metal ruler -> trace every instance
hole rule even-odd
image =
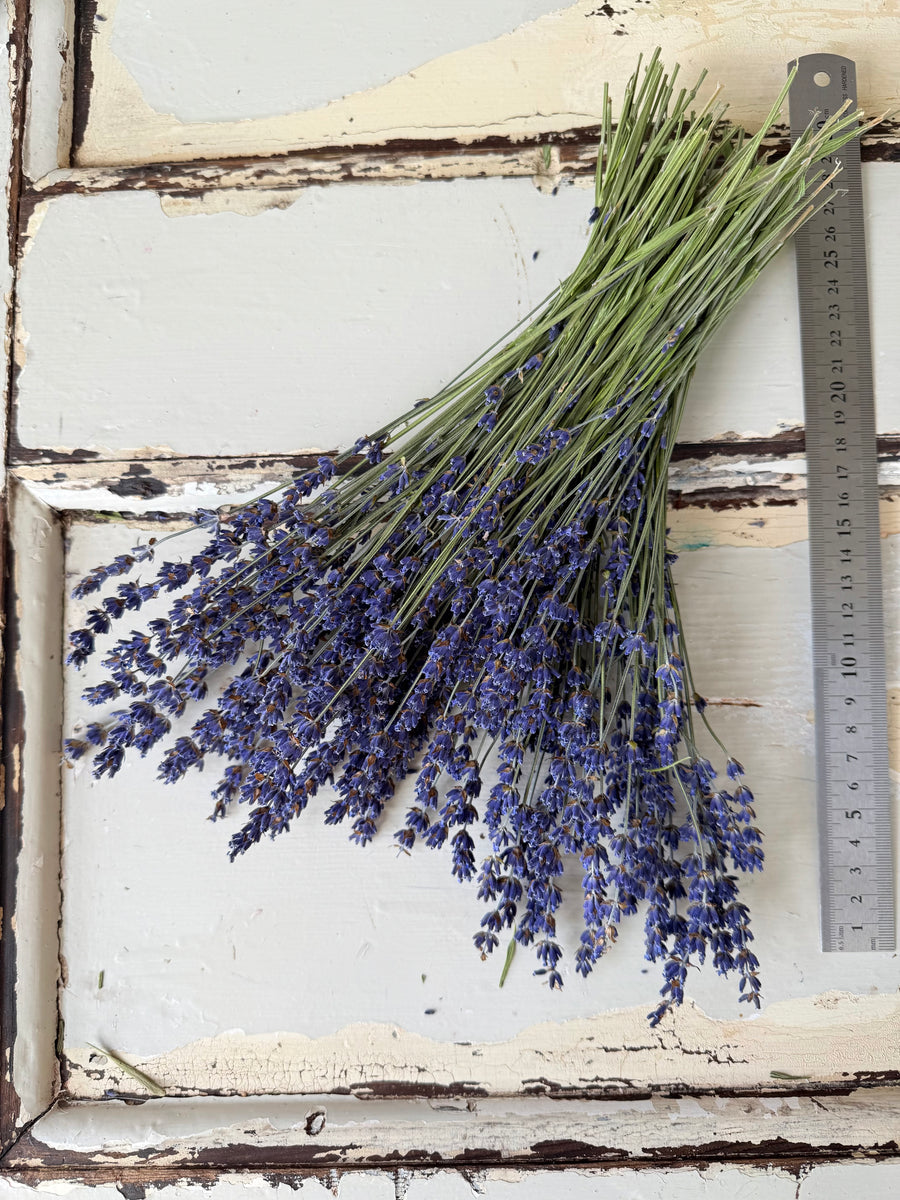
[[[835,156],[843,169],[830,187],[827,205],[795,234],[804,380],[819,819],[822,945],[825,951],[894,950],[895,918],[887,739],[883,613],[874,408],[859,143],[858,137]],[[816,112],[824,119],[848,99],[856,103],[855,65],[850,59],[825,53],[801,56],[790,94],[791,136],[795,139]],[[819,166],[831,170],[835,164],[825,159]]]

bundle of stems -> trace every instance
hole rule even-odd
[[[400,848],[448,846],[454,876],[474,880],[487,909],[474,942],[484,957],[497,947],[504,927],[537,952],[539,974],[561,987],[560,878],[568,855],[581,859],[584,921],[573,964],[585,976],[614,941],[620,919],[642,910],[648,959],[663,963],[662,998],[651,1021],[682,1000],[687,969],[710,955],[719,973],[736,972],[743,1000],[759,1004],[758,964],[737,875],[761,866],[760,837],[739,763],[724,756],[723,781],[697,746],[704,703],[694,692],[666,546],[667,470],[692,373],[709,339],[793,231],[828,196],[833,177],[811,169],[859,132],[856,113],[815,120],[787,153],[772,162],[760,151],[765,130],[778,118],[785,88],[756,137],[726,122],[716,97],[694,111],[699,86],[678,90],[656,55],[629,81],[616,122],[605,90],[589,243],[579,264],[527,324],[435,395],[274,493],[234,511],[197,514],[211,534],[204,551],[118,585],[71,636],[70,662],[80,666],[119,617],[164,592],[178,592],[166,617],[114,642],[104,661],[109,677],[84,694],[90,703],[128,702],[66,745],[72,759],[91,752],[95,775],[115,774],[129,749],[144,755],[169,734],[172,718],[212,695],[188,736],[178,736],[161,761],[161,778],[171,783],[215,754],[229,761],[214,791],[216,817],[236,801],[250,810],[230,846],[232,857],[288,828],[326,784],[325,822],[349,822],[352,838],[363,845],[374,836],[400,779],[415,775],[415,797],[395,838]],[[80,598],[159,553],[163,538],[92,572],[75,589]],[[478,862],[471,827],[480,819],[490,848]]]

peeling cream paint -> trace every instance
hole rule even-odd
[[[117,0],[102,0],[94,30],[92,61],[94,77],[88,126],[78,157],[78,165],[107,165],[242,155],[270,155],[301,148],[383,142],[399,138],[454,138],[464,143],[496,134],[517,137],[597,124],[604,80],[617,97],[639,54],[661,45],[667,60],[681,62],[687,79],[706,66],[710,85],[723,80],[734,118],[752,125],[761,119],[783,82],[785,63],[798,55],[827,47],[858,61],[862,107],[877,114],[896,105],[897,87],[892,57],[883,50],[900,39],[900,12],[875,0],[847,0],[840,11],[811,0],[709,0],[689,7],[679,2],[636,6],[609,19],[589,0],[538,19],[496,39],[433,59],[384,85],[353,94],[313,110],[257,119],[188,123],[149,107],[132,75],[112,50]]]
[[[50,202],[46,200],[39,200],[33,207],[29,213],[28,218],[20,234],[18,246],[18,254],[20,258],[28,253],[41,226],[50,208]]]
[[[88,1152],[100,1164],[174,1166],[193,1163],[209,1152],[236,1145],[260,1152],[291,1146],[315,1165],[353,1165],[380,1160],[442,1162],[465,1161],[467,1149],[476,1161],[485,1153],[500,1159],[537,1160],[569,1143],[586,1152],[595,1147],[601,1159],[619,1158],[650,1165],[655,1159],[699,1157],[706,1146],[715,1146],[717,1156],[729,1141],[740,1145],[744,1154],[757,1148],[763,1155],[772,1143],[833,1150],[853,1146],[858,1154],[896,1144],[899,1099],[888,1089],[859,1089],[837,1097],[655,1097],[645,1100],[552,1100],[531,1097],[475,1100],[469,1105],[454,1101],[388,1100],[371,1103],[340,1095],[325,1098],[328,1122],[322,1135],[309,1135],[305,1128],[306,1099],[265,1097],[255,1100],[221,1097],[184,1101],[161,1099],[137,1107],[111,1102],[65,1104],[42,1118],[31,1132],[34,1141],[58,1152]],[[545,1198],[547,1186],[532,1191],[514,1174],[515,1197]],[[663,1197],[696,1197],[697,1190],[678,1191],[675,1174],[669,1174]],[[635,1196],[636,1177],[623,1173],[627,1196]],[[722,1193],[703,1187],[703,1196],[734,1197],[721,1180]],[[711,1175],[736,1170],[722,1163]],[[486,1170],[478,1179],[486,1186],[493,1174]]]
[[[147,102],[156,110],[174,112],[183,122],[226,121],[316,109],[349,94],[374,89],[418,68],[422,63],[494,39],[565,6],[568,0],[458,0],[452,5],[424,5],[418,0],[384,0],[375,6],[358,0],[340,0],[313,10],[308,3],[285,0],[266,0],[264,25],[259,26],[259,0],[230,0],[227,10],[208,7],[199,20],[195,7],[180,0],[118,0],[110,45],[136,79]],[[262,35],[254,40],[254,54],[248,59],[246,31],[258,29]]]
[[[26,366],[26,348],[29,338],[29,334],[24,325],[21,309],[16,308],[13,325],[14,329],[11,350],[13,364],[20,370]]]
[[[352,149],[342,154],[313,156],[290,154],[271,159],[191,165],[189,169],[167,171],[158,175],[135,175],[126,168],[104,167],[59,168],[34,182],[37,193],[56,187],[96,194],[121,189],[127,182],[128,189],[178,193],[206,192],[213,188],[252,188],[293,190],[313,184],[358,181],[395,183],[437,180],[530,177],[540,192],[551,191],[565,177],[567,184],[584,189],[592,187],[596,157],[594,148],[568,147],[564,163],[558,147],[552,146],[549,167],[544,162],[544,150],[526,146],[516,150],[492,148],[465,155],[457,153],[406,153]]]
[[[228,212],[250,217],[272,209],[287,209],[301,196],[301,191],[250,189],[226,189],[216,188],[196,196],[189,196],[160,194],[160,206],[165,216],[178,217],[214,214]]]
[[[727,508],[718,511],[698,506],[671,509],[669,513],[670,536],[673,549],[680,553],[711,545],[730,546],[780,547],[808,540],[808,507],[805,497],[791,498],[787,492],[788,504],[765,504]],[[882,497],[879,507],[881,537],[886,538],[900,534],[900,497]]]
[[[116,513],[126,513],[130,516],[148,512],[182,513],[185,509],[213,505],[217,507],[250,503],[263,492],[284,487],[290,471],[274,476],[259,472],[244,484],[238,471],[233,476],[204,480],[173,480],[171,475],[155,469],[146,476],[124,474],[114,483],[110,478],[106,481],[108,486],[72,483],[64,486],[40,480],[38,471],[33,473],[39,478],[28,483],[29,490],[41,501],[59,510]],[[125,480],[137,489],[145,478],[165,482],[165,494],[133,495],[111,489]],[[24,471],[16,470],[16,478],[23,479]]]
[[[774,1070],[822,1083],[894,1070],[900,1060],[900,995],[859,996],[833,990],[816,997],[774,1003],[756,1020],[714,1021],[690,1001],[654,1030],[648,1026],[644,1007],[605,1012],[593,1018],[537,1024],[504,1042],[468,1044],[438,1042],[391,1025],[361,1023],[313,1040],[296,1032],[246,1036],[236,1031],[200,1040],[133,1064],[172,1093],[219,1092],[244,1095],[332,1092],[348,1088],[361,1095],[380,1083],[454,1088],[496,1095],[520,1093],[532,1086],[554,1090],[629,1087],[741,1088],[772,1084]],[[66,1048],[70,1096],[80,1099],[100,1099],[109,1088],[128,1094],[137,1090],[133,1082],[89,1048]]]

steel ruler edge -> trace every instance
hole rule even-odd
[[[827,204],[795,234],[804,383],[819,834],[822,948],[827,951],[889,951],[895,948],[895,902],[888,753],[882,583],[874,403],[859,137],[834,155],[843,169],[829,187]],[[819,121],[834,113],[848,98],[856,107],[856,74],[853,60],[825,53],[800,56],[789,96],[792,141],[815,115]],[[835,164],[828,158],[819,164],[830,171]]]

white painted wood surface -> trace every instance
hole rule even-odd
[[[64,568],[62,534],[54,512],[24,490],[11,485],[9,505],[10,536],[14,547],[12,584],[16,602],[17,637],[12,658],[3,665],[19,690],[29,733],[11,752],[12,786],[22,790],[22,816],[15,917],[17,932],[15,994],[17,1012],[13,1053],[13,1082],[20,1100],[19,1125],[23,1126],[46,1109],[58,1090],[58,1066],[55,1053],[59,967],[58,923],[60,907],[60,794],[59,749],[62,726],[62,699],[59,683],[61,648],[58,636],[61,598],[59,584]],[[5,720],[11,723],[12,713],[5,712]]]
[[[71,138],[71,92],[74,75],[74,57],[72,43],[74,27],[74,5],[66,0],[43,0],[31,6],[29,34],[29,72],[23,162],[25,175],[33,181],[68,163]]]
[[[221,6],[216,10],[164,0],[100,0],[94,27],[89,121],[76,161],[90,165],[281,153],[305,146],[369,144],[398,138],[475,140],[493,135],[516,137],[596,125],[606,79],[617,96],[638,55],[661,45],[671,61],[680,61],[689,80],[708,67],[711,84],[724,83],[736,120],[758,122],[780,92],[788,60],[825,47],[857,59],[864,107],[877,114],[894,105],[896,74],[885,49],[900,37],[900,17],[894,5],[872,0],[845,0],[838,10],[814,0],[707,0],[687,6],[679,0],[623,0],[609,6],[586,0],[568,6],[532,0],[438,6],[398,0],[374,6],[359,0],[329,6],[325,15],[307,0]],[[241,15],[253,10],[257,36],[247,40]]]
[[[558,0],[495,0],[490,4],[467,0],[444,6],[397,0],[375,6],[355,0],[336,0],[323,11],[310,0],[284,4],[283,0],[238,0],[201,18],[197,11],[175,0],[121,0],[102,14],[110,25],[109,48],[133,75],[147,102],[156,111],[172,113],[180,122],[197,123],[277,116],[287,112],[319,108],[347,94],[371,90],[432,60],[496,38],[559,8]],[[257,26],[262,34],[251,54],[246,38],[236,32]]]
[[[209,199],[179,205],[143,192],[41,201],[31,223],[32,239],[20,269],[18,437],[25,446],[67,452],[79,447],[106,457],[283,453],[344,445],[439,387],[530,311],[574,266],[584,245],[591,192],[575,186],[544,195],[525,179],[489,179],[399,186],[357,185],[268,194],[263,203],[288,206],[260,210],[258,192],[225,193],[231,212],[211,211]],[[786,250],[749,295],[699,367],[680,436],[691,441],[731,434],[766,436],[802,423],[802,391],[793,256]],[[900,272],[900,228],[894,219],[897,167],[872,163],[865,170],[879,431],[900,430],[900,344],[896,336],[896,281]]]

